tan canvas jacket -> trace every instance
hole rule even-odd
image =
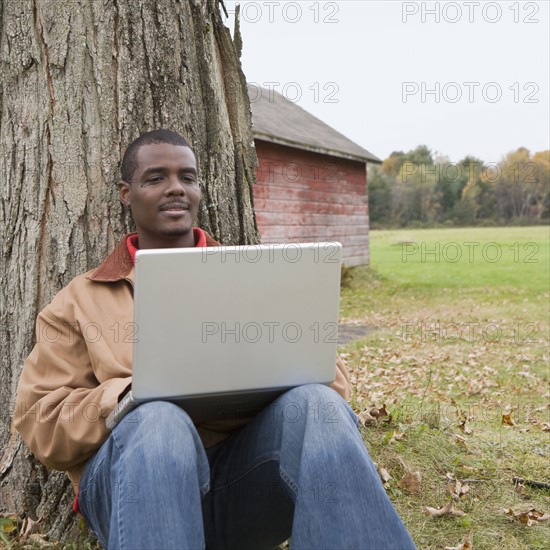
[[[131,381],[133,321],[133,286],[134,268],[124,238],[99,267],[73,279],[38,316],[36,324],[36,344],[26,361],[19,382],[13,423],[31,450],[41,462],[52,469],[66,470],[76,490],[84,464],[109,436],[105,420]],[[242,422],[219,422],[197,426],[205,448],[215,444],[243,425]],[[347,400],[350,393],[349,379],[344,363],[338,358],[336,379],[331,386]],[[207,234],[207,246],[220,246]]]

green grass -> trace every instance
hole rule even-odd
[[[540,226],[513,228],[468,228],[425,230],[375,231],[370,232],[371,268],[389,280],[406,286],[426,288],[478,288],[482,286],[517,288],[547,291],[549,282],[550,242],[549,228]]]
[[[549,232],[547,227],[379,231],[371,231],[371,269],[357,268],[351,287],[342,291],[341,314],[343,322],[361,323],[376,328],[364,338],[341,348],[351,372],[354,389],[353,406],[357,412],[385,403],[392,416],[391,421],[366,426],[362,432],[373,459],[393,476],[385,488],[421,550],[458,546],[471,531],[475,548],[509,550],[550,547],[549,520],[528,527],[503,511],[535,509],[550,513],[550,490],[526,487],[518,492],[511,478],[518,477],[550,483],[550,435],[543,422],[549,422]],[[425,513],[425,507],[442,508],[450,499],[448,475],[468,484],[471,490],[455,504],[467,516],[432,518]],[[411,493],[398,485],[405,467],[422,474],[421,492]],[[514,426],[503,424],[503,415],[510,413]],[[462,252],[462,260],[454,262],[457,250]]]

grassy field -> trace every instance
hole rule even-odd
[[[463,542],[470,540],[474,548],[508,550],[550,548],[550,520],[538,521],[537,516],[550,512],[550,490],[527,483],[514,484],[514,477],[550,485],[549,350],[549,231],[548,227],[371,231],[371,268],[356,268],[351,287],[342,291],[341,308],[342,323],[370,327],[368,335],[341,348],[350,368],[354,389],[353,407],[366,419],[363,435],[367,445],[382,474],[392,476],[384,485],[420,549],[462,548]],[[425,508],[439,509],[452,502],[454,513],[433,517]]]

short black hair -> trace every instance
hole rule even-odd
[[[143,145],[162,143],[166,143],[179,146],[191,147],[186,139],[176,132],[166,129],[159,129],[143,133],[128,146],[124,154],[121,166],[121,172],[122,180],[130,184],[137,166],[137,155],[139,148]]]

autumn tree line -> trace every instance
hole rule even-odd
[[[481,225],[524,225],[547,224],[550,220],[550,150],[530,154],[529,150],[522,147],[504,156],[500,162],[485,162],[470,155],[457,163],[441,156],[434,156],[428,147],[422,145],[408,152],[394,152],[379,165],[369,165],[368,181],[370,222],[372,228],[415,226],[421,227]]]

